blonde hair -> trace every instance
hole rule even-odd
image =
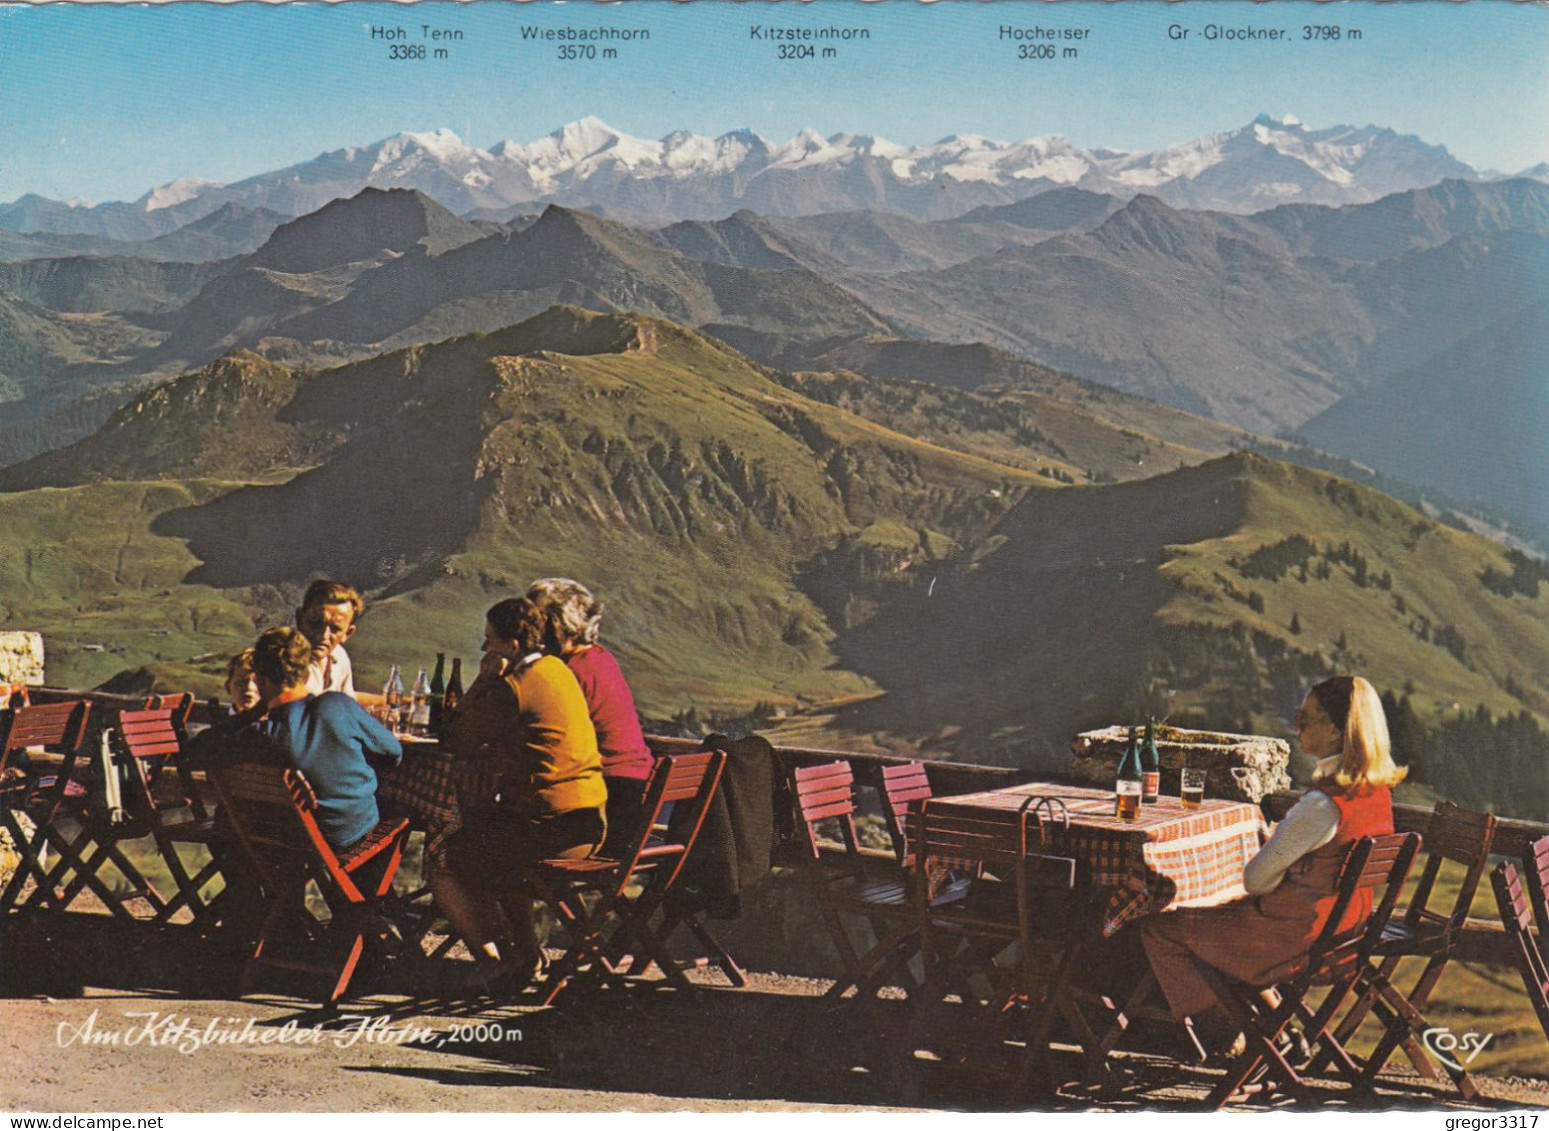
[[[573,579],[552,577],[536,580],[530,586],[525,596],[540,609],[546,620],[546,645],[560,654],[573,647],[595,645],[599,638],[603,606],[585,586]]]
[[[1391,743],[1385,713],[1378,693],[1370,682],[1359,676],[1337,676],[1313,686],[1310,693],[1343,735],[1342,758],[1332,780],[1344,788],[1396,785],[1407,777],[1407,768],[1396,765],[1391,758]]]
[[[359,619],[364,609],[364,602],[358,590],[348,584],[325,578],[318,578],[311,582],[304,594],[301,606],[302,610],[336,604],[348,604],[352,611],[352,622]]]

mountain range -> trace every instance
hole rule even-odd
[[[1542,297],[1487,324],[1464,340],[1371,387],[1351,395],[1302,425],[1298,434],[1319,447],[1339,452],[1410,482],[1466,497],[1489,498],[1511,511],[1549,526],[1549,391],[1544,365],[1549,356],[1549,301]]]
[[[1175,207],[1249,213],[1291,203],[1338,205],[1367,202],[1448,179],[1493,179],[1451,156],[1445,148],[1377,126],[1312,128],[1261,115],[1245,126],[1145,154],[1083,148],[1057,136],[1006,143],[974,135],[954,135],[928,145],[902,146],[871,136],[842,133],[825,138],[806,130],[783,144],[772,144],[747,128],[709,139],[679,130],[655,141],[630,137],[592,116],[573,122],[532,143],[503,141],[485,150],[468,144],[448,130],[398,134],[368,145],[337,149],[288,167],[223,185],[191,178],[154,188],[136,201],[93,205],[27,195],[0,208],[0,229],[150,241],[228,206],[298,217],[367,188],[420,190],[461,215],[502,221],[555,203],[642,224],[723,217],[740,208],[783,217],[873,209],[928,220],[955,217],[981,206],[1006,205],[1059,187],[1127,198],[1145,192]]]
[[[1498,715],[1549,708],[1549,591],[1507,592],[1487,585],[1491,570],[1509,572],[1498,545],[1446,527],[1379,493],[1326,474],[1240,453],[1154,477],[1114,486],[1031,493],[996,525],[993,539],[949,563],[928,568],[935,584],[907,590],[837,642],[843,666],[867,673],[887,694],[836,711],[840,729],[992,757],[1007,764],[1060,766],[1070,734],[1118,720],[1152,716],[1243,732],[1272,734],[1309,683],[1335,672],[1360,672],[1383,689],[1412,691],[1416,709],[1428,718],[1456,717],[1460,703]]]
[[[1287,206],[1249,216],[1175,209],[1146,194],[1127,201],[1069,188],[931,223],[878,212],[807,218],[764,217],[748,211],[648,230],[557,206],[506,224],[462,218],[418,191],[369,189],[278,227],[257,250],[235,258],[194,264],[102,255],[0,262],[0,309],[9,329],[0,351],[0,462],[11,462],[87,434],[133,391],[199,367],[234,349],[251,349],[288,366],[315,369],[463,334],[492,332],[558,304],[656,316],[715,335],[761,363],[789,371],[855,368],[845,351],[860,342],[908,339],[966,350],[936,353],[922,372],[857,369],[874,375],[917,376],[967,390],[997,379],[976,369],[974,349],[999,349],[1030,369],[1054,370],[1263,435],[1299,428],[1352,396],[1449,358],[1484,389],[1503,371],[1489,363],[1492,327],[1525,318],[1544,293],[1549,256],[1549,186],[1520,180],[1485,184],[1455,180],[1349,207]],[[1459,450],[1433,447],[1423,484],[1541,518],[1533,473],[1537,448],[1507,429],[1490,474],[1469,473]],[[1322,446],[1406,478],[1392,446],[1354,443],[1352,429],[1316,428]],[[1440,379],[1414,383],[1406,395],[1444,404]]]
[[[1515,567],[1502,548],[1335,476],[1240,453],[1211,458],[1233,438],[1221,425],[1161,412],[1151,418],[1170,440],[1101,414],[1141,414],[1140,403],[988,351],[873,340],[844,347],[845,363],[912,377],[769,371],[712,338],[660,319],[559,307],[499,331],[406,348],[330,369],[297,371],[242,350],[137,397],[74,447],[0,471],[0,614],[48,634],[52,679],[91,686],[135,669],[155,684],[213,690],[227,654],[288,613],[308,577],[325,571],[367,589],[371,605],[352,647],[363,685],[414,656],[471,654],[483,609],[538,575],[573,572],[598,588],[610,605],[606,632],[649,714],[770,704],[826,721],[826,736],[1033,766],[1054,765],[1074,728],[1152,712],[1231,729],[1272,727],[1307,678],[1354,667],[1389,687],[1414,680],[1416,709],[1432,716],[1453,701],[1549,716],[1549,593],[1499,584]],[[935,367],[983,376],[973,391],[915,380]],[[1129,480],[1110,484],[1078,474],[1088,458]]]
[[[936,271],[845,277],[847,287],[906,336],[957,342],[983,341],[1039,363],[1233,424],[1270,433],[1295,427],[1349,393],[1419,363],[1545,293],[1535,285],[1549,259],[1549,229],[1534,219],[1508,230],[1471,234],[1370,262],[1293,254],[1280,233],[1251,217],[1174,210],[1152,197],[1137,197],[1094,231],[1003,251]],[[1533,185],[1533,199],[1549,198],[1544,187]],[[1469,186],[1488,193],[1499,186]]]
[[[60,234],[47,231],[12,231],[0,229],[0,263],[20,260],[82,256],[116,256],[178,262],[208,262],[249,253],[262,245],[277,227],[291,218],[265,209],[252,209],[229,203],[204,216],[149,239],[115,239],[106,235]]]

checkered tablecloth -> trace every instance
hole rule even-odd
[[[1109,937],[1135,918],[1175,908],[1216,906],[1247,895],[1242,883],[1244,866],[1258,852],[1266,827],[1258,807],[1242,802],[1207,800],[1197,809],[1186,809],[1176,797],[1164,797],[1143,808],[1136,822],[1121,821],[1116,815],[1113,792],[1049,783],[1028,783],[999,790],[937,799],[930,805],[1018,811],[1029,796],[1054,797],[1064,802],[1070,818],[1069,832],[1050,827],[1049,851],[1073,857],[1086,865],[1093,883],[1109,889],[1102,933]]]
[[[397,767],[378,771],[377,800],[386,812],[410,818],[414,825],[425,832],[425,859],[427,864],[444,862],[444,855],[451,838],[463,827],[465,815],[494,797],[497,778],[486,763],[454,759],[433,741],[405,740],[403,759]]]

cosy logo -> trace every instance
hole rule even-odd
[[[1494,1034],[1480,1034],[1472,1031],[1459,1035],[1446,1027],[1437,1026],[1426,1029],[1422,1034],[1422,1040],[1426,1048],[1446,1065],[1460,1072],[1477,1057],[1493,1038]]]

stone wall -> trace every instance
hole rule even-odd
[[[0,632],[0,683],[21,683],[33,686],[41,686],[44,681],[44,648],[41,634],[34,632]]]
[[[1186,765],[1207,769],[1206,797],[1259,803],[1266,795],[1291,788],[1289,772],[1290,747],[1285,740],[1272,737],[1189,730],[1165,726],[1157,740],[1163,794],[1178,795],[1180,770]],[[1111,788],[1129,734],[1126,727],[1111,727],[1104,730],[1081,733],[1072,740],[1072,775],[1078,780]]]

